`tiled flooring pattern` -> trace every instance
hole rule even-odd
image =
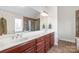
[[[68,41],[63,41],[59,40],[58,46],[55,46],[51,48],[48,52],[49,53],[75,53],[76,51],[76,47],[75,43],[67,42]]]

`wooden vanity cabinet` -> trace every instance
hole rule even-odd
[[[36,52],[39,53],[44,53],[48,51],[53,45],[54,47],[54,33],[49,33],[51,34],[48,34],[37,39],[36,40],[37,44],[36,42],[36,48],[37,48]]]
[[[44,37],[45,43],[45,52],[47,52],[50,48],[54,46],[54,33],[51,33],[49,34]]]
[[[47,52],[50,48],[50,44],[51,40],[50,35],[51,34],[46,35],[44,41],[45,39],[45,52]]]
[[[36,40],[30,40],[32,41],[28,41],[30,42],[24,46],[25,48],[23,52],[24,53],[34,53],[35,51],[35,46],[36,48],[35,44],[36,46]]]
[[[49,34],[51,35],[51,41],[50,44],[51,42],[50,47],[54,46],[54,33]]]
[[[21,44],[15,46],[4,50],[2,51],[0,51],[2,53],[43,53],[47,52],[50,48],[54,46],[54,33],[50,33],[50,34],[45,35],[41,37],[31,40],[27,42],[25,42]]]
[[[43,38],[43,37],[38,38],[40,39],[36,39],[36,52],[39,53],[44,53],[45,52],[44,47],[45,49],[45,42]]]
[[[25,53],[31,52],[29,53],[34,52],[35,52],[35,40],[31,40],[31,41],[26,42],[13,47],[9,48],[0,52],[5,53],[22,53],[27,52]],[[32,49],[32,50],[31,51],[31,49]]]
[[[31,47],[23,51],[23,53],[35,53],[36,51],[35,50],[35,46]]]

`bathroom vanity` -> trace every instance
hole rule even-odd
[[[7,43],[2,42],[3,43],[1,47],[0,45],[0,52],[3,53],[46,53],[53,45],[54,47],[54,32],[52,31],[45,31],[47,32],[41,31],[34,31],[36,32],[32,32],[25,34],[25,37],[23,36],[24,34],[22,34],[22,39],[17,39],[13,38],[15,39],[9,42],[5,42]],[[0,43],[1,44],[1,40]],[[37,33],[38,33],[38,34],[37,35]]]

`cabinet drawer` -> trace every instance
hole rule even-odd
[[[37,51],[42,49],[43,48],[44,50],[45,46],[44,41],[41,41],[43,42],[38,42],[40,43],[36,44],[36,49]]]
[[[7,53],[21,53],[24,49],[23,50],[22,46],[14,46],[16,47],[12,47],[5,50],[1,51],[0,52]]]
[[[35,52],[40,53],[45,53],[45,49],[43,48],[40,49]]]
[[[51,36],[51,34],[47,34],[46,37],[50,38]]]
[[[35,40],[32,40],[27,43],[22,46],[24,47],[22,48],[27,49],[34,46],[35,44]]]
[[[47,36],[46,38],[45,36],[45,42],[50,42],[51,41],[51,37]]]
[[[51,47],[54,46],[54,34],[55,33],[51,34]]]
[[[45,48],[45,52],[47,52],[50,48],[50,44],[48,43],[46,43]]]
[[[54,39],[51,39],[51,47],[54,46]]]
[[[36,51],[35,50],[35,46],[30,48],[29,48],[22,52],[27,53],[35,53]]]
[[[41,37],[37,39],[36,38],[36,43],[38,43],[45,40],[43,39],[45,38]]]
[[[47,39],[45,39],[46,44],[47,42],[50,43],[51,41],[51,39],[49,38]]]
[[[46,53],[49,49],[47,46],[45,49],[45,51]]]

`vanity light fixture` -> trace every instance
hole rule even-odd
[[[26,7],[24,6],[17,6],[20,7]]]
[[[45,26],[44,23],[42,28],[45,29]]]
[[[20,7],[24,7],[26,6],[22,6]]]
[[[49,25],[49,29],[52,29],[52,25],[50,23]]]
[[[40,15],[43,16],[48,16],[48,13],[46,11],[42,11]]]

